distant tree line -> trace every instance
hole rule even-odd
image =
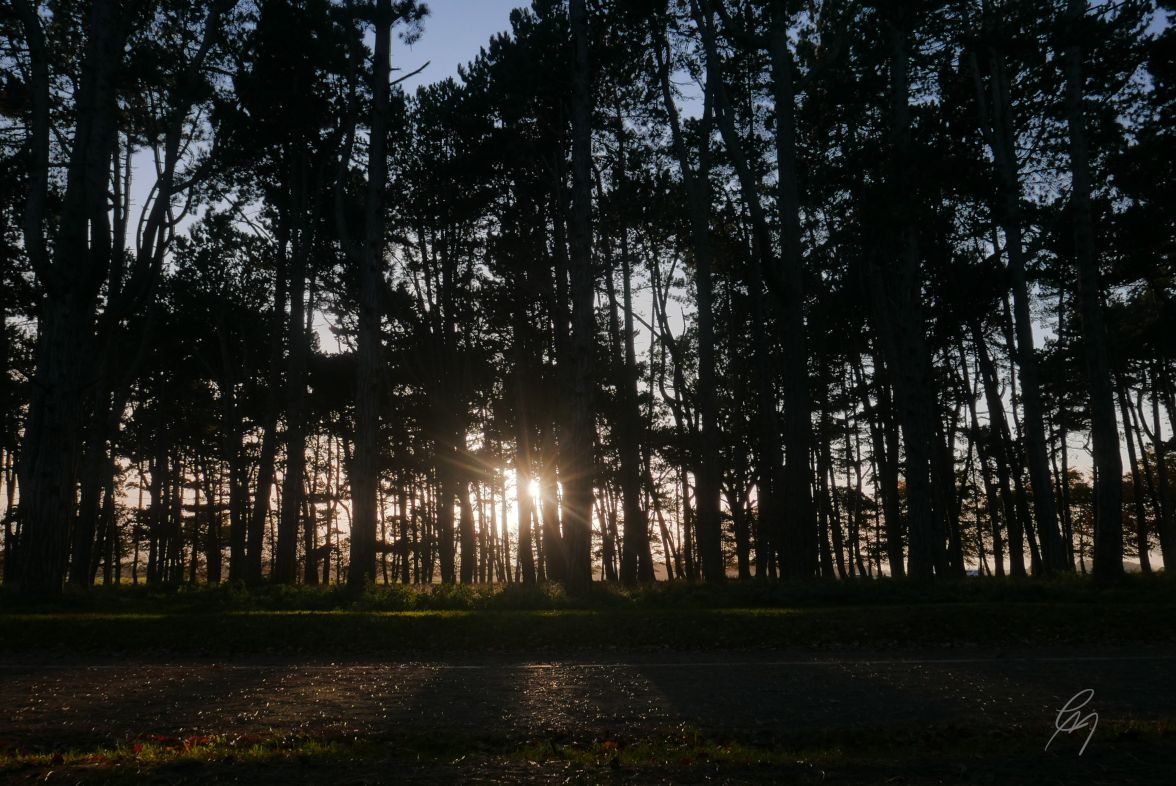
[[[404,91],[418,65],[401,47],[426,32],[428,8],[413,0],[11,0],[0,13],[0,462],[3,475],[3,582],[31,594],[114,582],[561,582],[577,593],[591,582],[893,576],[1122,574],[1128,557],[1147,573],[1176,558],[1174,514],[1176,146],[1176,5],[1169,0],[748,1],[744,0],[533,0],[453,78]]]

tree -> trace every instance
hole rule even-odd
[[[15,580],[28,592],[59,592],[69,555],[68,535],[73,523],[79,463],[90,402],[84,380],[98,378],[100,394],[110,382],[108,369],[90,362],[105,349],[94,329],[100,294],[105,293],[104,318],[119,320],[135,314],[148,299],[176,222],[172,199],[196,180],[178,177],[185,128],[192,106],[207,90],[202,68],[219,40],[223,18],[234,4],[220,0],[186,7],[185,23],[193,18],[204,27],[194,54],[180,59],[162,120],[162,163],[131,268],[126,269],[122,246],[125,221],[107,210],[107,174],[118,159],[119,112],[118,94],[122,81],[133,74],[126,50],[133,26],[147,21],[114,2],[94,2],[87,9],[79,29],[86,42],[80,61],[61,65],[75,71],[77,90],[64,98],[75,107],[73,126],[64,130],[69,140],[69,156],[61,204],[52,237],[48,237],[50,193],[49,161],[54,131],[51,104],[56,97],[51,72],[51,35],[69,35],[74,20],[46,30],[38,5],[24,0],[16,5],[28,50],[30,102],[28,132],[29,188],[25,203],[24,245],[44,294],[38,329],[37,369],[25,428],[21,475],[23,524]],[[79,581],[89,572],[93,498],[84,508],[75,543]],[[108,420],[105,395],[100,395],[88,452],[92,466],[101,467]]]
[[[355,455],[351,471],[352,481],[353,516],[349,584],[360,585],[375,578],[375,555],[377,507],[379,418],[377,409],[381,300],[384,283],[384,194],[387,179],[386,144],[388,129],[388,95],[391,66],[390,55],[391,29],[396,20],[407,18],[416,26],[427,10],[413,3],[398,3],[394,10],[391,0],[377,0],[374,21],[376,32],[372,79],[372,100],[363,253],[360,262],[360,305],[357,359]]]
[[[1065,19],[1067,44],[1065,54],[1066,94],[1066,115],[1069,137],[1072,179],[1070,208],[1073,227],[1078,296],[1086,358],[1095,471],[1094,553],[1093,568],[1095,575],[1104,579],[1111,579],[1123,574],[1122,560],[1121,463],[1114,405],[1113,383],[1108,351],[1091,203],[1091,176],[1084,115],[1083,56],[1087,5],[1085,0],[1068,0]]]

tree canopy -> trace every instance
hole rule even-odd
[[[4,498],[3,581],[31,594],[103,582],[561,582],[575,594],[597,581],[792,579],[1092,573],[1103,580],[1176,561],[1175,269],[1176,5],[1169,0],[980,0],[867,2],[532,0],[454,76],[407,91],[400,47],[430,33],[429,7],[415,0],[12,1],[0,15],[0,497]]]

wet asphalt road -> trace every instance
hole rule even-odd
[[[406,734],[442,734],[495,742],[544,738],[601,740],[611,736],[644,737],[677,727],[761,742],[814,731],[923,728],[929,725],[1013,729],[1048,740],[1059,709],[1081,689],[1095,692],[1084,712],[1097,711],[1101,721],[1176,720],[1176,652],[1171,648],[1105,648],[1011,651],[951,649],[902,653],[708,652],[629,655],[603,652],[572,657],[484,655],[425,662],[364,660],[340,662],[277,657],[174,661],[101,658],[46,660],[0,659],[0,746],[40,749],[110,745],[151,735],[240,735],[387,739]]]

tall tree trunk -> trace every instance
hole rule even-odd
[[[104,538],[105,553],[104,560],[103,580],[105,586],[118,585],[121,581],[121,536],[116,517],[115,482],[115,468],[112,462],[105,473],[104,494],[100,521],[101,531],[105,533]],[[96,580],[92,574],[91,584]],[[96,574],[96,565],[93,572]]]
[[[355,452],[351,472],[353,515],[348,583],[354,587],[375,579],[375,556],[379,463],[379,418],[378,403],[381,333],[381,297],[383,280],[384,199],[387,177],[387,156],[386,151],[392,17],[391,0],[377,0],[375,11],[375,43],[373,55],[372,96],[368,158],[368,179],[365,206],[365,240],[360,266],[360,295],[357,346]]]
[[[80,479],[80,498],[73,530],[69,583],[77,587],[87,587],[91,585],[91,564],[94,558],[95,539],[100,511],[100,499],[103,486],[103,469],[110,463],[105,427],[107,419],[107,406],[105,402],[110,393],[100,384],[86,430],[85,448],[82,455]]]
[[[662,548],[667,581],[681,576],[680,552],[675,548],[663,513],[657,485],[654,481],[652,471],[652,447],[651,440],[645,439],[642,445],[642,462],[647,508],[652,509],[658,525]],[[655,419],[654,394],[661,363],[660,358],[664,353],[664,348],[659,352],[656,331],[650,329],[648,398],[648,406],[642,421],[642,429],[646,434],[650,433]],[[656,264],[651,266],[656,270]]]
[[[1123,574],[1122,551],[1121,484],[1122,470],[1109,353],[1103,313],[1102,295],[1091,204],[1091,177],[1084,116],[1083,39],[1086,32],[1087,0],[1068,0],[1066,18],[1068,45],[1065,53],[1066,107],[1072,175],[1070,207],[1072,215],[1077,274],[1077,290],[1086,363],[1094,463],[1096,473],[1094,529],[1093,572],[1098,579],[1113,579]]]
[[[280,214],[276,237],[276,273],[274,307],[270,328],[270,354],[267,375],[267,397],[257,474],[256,488],[247,531],[245,581],[252,586],[262,582],[262,555],[274,481],[277,446],[277,423],[281,385],[282,355],[282,317],[286,307],[289,260],[287,252],[289,239],[288,219]]]
[[[86,382],[90,377],[96,299],[110,262],[112,237],[107,202],[110,163],[114,154],[117,116],[116,85],[127,31],[116,2],[97,0],[89,5],[85,18],[86,42],[75,99],[77,112],[51,263],[44,234],[48,192],[50,131],[48,54],[39,12],[32,3],[22,0],[16,6],[30,49],[32,114],[29,127],[30,179],[24,214],[24,244],[44,293],[39,320],[36,360],[21,455],[20,484],[22,495],[20,537],[15,568],[16,583],[24,593],[60,593],[68,559],[70,530],[76,515],[78,466],[86,406]]]
[[[400,543],[399,553],[400,563],[400,582],[406,585],[411,582],[411,546],[409,526],[409,507],[408,486],[409,480],[401,474],[397,486],[397,505],[398,515],[397,519]]]
[[[875,352],[875,372],[872,379],[879,404],[875,407],[871,402],[860,355],[855,353],[853,360],[857,384],[861,390],[861,398],[870,429],[874,456],[878,471],[886,538],[887,559],[892,577],[901,577],[905,574],[904,563],[902,519],[900,509],[898,486],[899,457],[898,444],[898,428],[894,418],[889,385],[879,353]]]
[[[16,558],[15,554],[17,537],[16,520],[17,491],[15,457],[12,450],[4,450],[3,454],[4,460],[3,471],[6,506],[3,522],[3,534],[4,562],[5,568],[3,582],[7,586],[13,583],[15,578],[14,569]]]
[[[1159,400],[1160,392],[1158,374],[1152,373],[1152,429],[1150,434],[1153,444],[1157,482],[1157,497],[1159,501],[1159,518],[1157,524],[1157,529],[1160,535],[1162,553],[1164,558],[1165,570],[1171,565],[1176,565],[1176,523],[1174,525],[1166,454],[1167,450],[1163,436],[1159,410]]]
[[[595,277],[593,271],[591,205],[591,101],[588,42],[588,21],[585,0],[570,0],[570,20],[573,44],[571,119],[572,131],[572,207],[570,225],[570,284],[572,307],[572,369],[570,434],[561,443],[561,472],[564,489],[564,538],[567,561],[565,579],[570,593],[583,593],[591,582],[591,548],[595,428],[593,397],[593,362]]]
[[[536,580],[536,567],[533,549],[532,510],[534,499],[531,493],[532,472],[531,439],[524,367],[521,361],[521,346],[516,346],[516,356],[514,372],[514,392],[516,415],[516,452],[515,465],[518,526],[518,562],[522,583],[533,584]],[[520,341],[516,333],[516,342]]]
[[[1021,210],[1022,191],[1016,153],[1016,130],[1012,99],[1003,63],[995,49],[990,48],[988,61],[992,107],[989,113],[976,58],[972,59],[973,74],[986,138],[997,168],[1000,193],[998,208],[1008,262],[1015,320],[1015,354],[1020,373],[1027,461],[1033,492],[1033,502],[1043,554],[1043,572],[1072,571],[1074,567],[1067,556],[1060,534],[1047,456],[1043,412],[1032,328],[1029,287],[1027,281]],[[986,9],[986,25],[991,21]]]
[[[477,574],[477,557],[475,525],[470,500],[470,483],[466,477],[462,477],[457,484],[459,512],[460,570],[460,579],[463,584],[473,583]]]
[[[318,561],[320,553],[317,540],[318,531],[317,508],[314,501],[315,491],[315,483],[313,479],[314,467],[318,465],[316,448],[315,455],[315,460],[312,464],[311,470],[305,477],[306,487],[303,496],[303,509],[302,513],[303,533],[303,547],[305,558],[303,565],[303,583],[309,585],[317,585],[319,576],[318,567]]]
[[[694,253],[698,336],[698,411],[700,427],[694,438],[698,547],[703,578],[711,583],[725,580],[725,567],[721,547],[721,469],[718,449],[720,442],[717,405],[715,399],[715,362],[713,312],[712,249],[709,213],[709,178],[710,156],[707,134],[711,115],[710,106],[714,92],[712,83],[716,76],[709,68],[702,123],[705,130],[700,136],[699,164],[697,171],[692,168],[670,84],[668,43],[664,44],[667,51],[663,59],[660,42],[655,44],[663,102],[670,119],[674,150],[686,185],[689,219]],[[689,502],[684,499],[684,510],[688,509]],[[687,547],[688,566],[690,554]]]
[[[737,575],[740,580],[749,580],[752,576],[750,558],[750,532],[747,509],[739,485],[740,481],[736,480],[730,486],[726,495],[731,512],[733,531],[735,542],[737,566]]]
[[[987,350],[987,346],[978,320],[973,320],[970,326],[974,346],[983,384],[990,421],[989,428],[989,438],[995,460],[1008,533],[1008,548],[1010,563],[1010,574],[1015,577],[1026,575],[1024,563],[1024,531],[1025,517],[1020,507],[1022,500],[1019,485],[1019,473],[1015,472],[1016,464],[1011,458],[1011,438],[1003,404],[998,388],[997,373]],[[1015,495],[1009,482],[1018,484]]]
[[[934,575],[942,547],[935,537],[937,529],[930,477],[936,415],[929,371],[929,358],[921,300],[920,250],[916,227],[913,172],[917,170],[913,160],[910,141],[911,117],[909,102],[908,48],[909,24],[906,9],[898,9],[889,24],[891,99],[891,157],[885,192],[893,202],[893,267],[885,272],[875,258],[867,259],[874,326],[891,378],[895,405],[906,455],[906,473],[909,576],[926,579]]]
[[[992,537],[995,575],[1005,576],[1004,561],[1004,550],[1001,535],[1001,526],[996,489],[992,481],[989,460],[989,445],[991,441],[984,438],[979,423],[976,402],[977,396],[969,379],[967,358],[962,340],[959,345],[961,380],[961,396],[966,402],[980,466],[980,472],[983,484]],[[982,536],[978,536],[978,542],[982,548]]]
[[[156,433],[157,445],[155,453],[149,461],[150,481],[150,506],[147,512],[147,527],[148,551],[146,569],[146,580],[149,585],[160,580],[161,541],[165,518],[162,496],[165,487],[164,478],[166,471],[166,443],[164,434]]]
[[[242,449],[242,436],[243,430],[234,395],[230,392],[226,394],[224,418],[225,422],[222,449],[228,467],[230,531],[229,536],[229,565],[228,578],[230,582],[245,580],[247,572],[246,560],[247,514],[247,504]]]
[[[551,220],[553,225],[552,241],[554,269],[545,277],[549,299],[551,286],[554,281],[552,349],[557,362],[551,377],[556,395],[550,397],[550,407],[542,425],[540,460],[543,568],[546,580],[565,582],[567,558],[561,516],[567,514],[562,509],[559,485],[564,471],[562,452],[565,442],[570,442],[572,430],[572,379],[574,368],[571,345],[568,288],[568,270],[571,264],[568,255],[566,210],[562,196],[564,188],[561,178],[558,190],[561,196],[553,200]]]
[[[794,66],[788,41],[787,17],[784,0],[774,0],[770,43],[773,92],[776,113],[777,199],[782,253],[780,272],[783,293],[782,314],[783,365],[787,371],[784,382],[784,440],[785,448],[783,521],[785,538],[781,552],[782,573],[786,576],[809,577],[816,573],[817,549],[816,521],[811,499],[811,473],[809,459],[812,424],[809,399],[803,281],[803,266],[796,152]]]
[[[1141,572],[1148,574],[1152,573],[1149,556],[1147,521],[1144,508],[1144,490],[1141,482],[1134,441],[1131,433],[1132,423],[1125,382],[1120,378],[1117,387],[1119,403],[1126,439],[1132,487],[1132,495],[1136,527],[1136,543],[1139,556]]]
[[[937,416],[934,420],[934,438],[932,462],[933,497],[936,511],[935,552],[936,574],[963,577],[965,572],[959,535],[957,508],[955,493],[955,478],[956,472],[954,447],[955,435],[955,421],[945,431],[941,418]]]
[[[620,410],[618,444],[621,469],[622,513],[624,525],[620,579],[627,584],[653,581],[654,575],[647,514],[641,503],[641,466],[640,443],[642,436],[642,423],[638,393],[638,372],[635,353],[632,290],[632,269],[628,227],[622,222],[618,229],[622,280],[623,334],[623,362],[618,386]],[[616,123],[618,156],[616,177],[621,189],[626,187],[625,133],[622,119],[618,117]],[[620,199],[627,200],[627,190]]]
[[[819,477],[819,488],[827,518],[827,526],[831,540],[831,555],[836,567],[838,577],[843,580],[847,578],[845,541],[840,516],[840,507],[836,499],[835,471],[833,465],[831,445],[833,440],[830,409],[826,380],[819,381],[818,398],[820,425],[820,436],[817,449],[817,469]]]
[[[306,286],[307,262],[310,251],[311,222],[308,209],[306,152],[299,151],[294,154],[296,162],[292,176],[294,183],[292,202],[296,227],[293,239],[289,280],[290,301],[287,328],[288,357],[285,384],[286,425],[285,440],[285,465],[281,491],[280,512],[271,580],[279,584],[293,584],[297,578],[297,545],[304,484],[306,433],[306,377],[308,346],[306,327]]]
[[[437,473],[436,522],[435,540],[442,583],[449,584],[455,583],[457,578],[456,569],[454,504],[458,491],[458,480],[456,476],[456,452],[449,448],[444,448],[439,455]]]
[[[555,422],[549,422],[545,424],[539,460],[541,482],[540,489],[540,501],[538,513],[541,519],[541,543],[540,547],[542,571],[541,579],[552,581],[564,581],[565,569],[564,543],[561,535],[559,493],[557,482],[554,438]]]
[[[208,525],[205,534],[205,541],[204,546],[206,565],[207,582],[211,585],[220,584],[222,572],[222,545],[220,533],[221,514],[216,492],[217,482],[207,465],[203,473],[204,482],[203,487],[208,515]]]

